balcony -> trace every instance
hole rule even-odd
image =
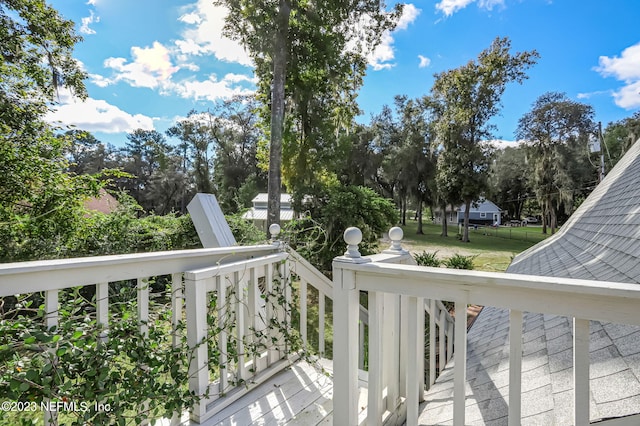
[[[100,411],[75,412],[63,404],[87,402],[103,409],[109,400],[110,413],[102,412],[103,425],[126,417],[126,424],[244,424],[265,423],[360,425],[397,424],[533,424],[540,418],[531,400],[532,391],[531,376],[540,358],[532,357],[531,325],[538,314],[571,324],[571,375],[564,397],[570,394],[565,424],[586,424],[601,419],[593,403],[590,373],[599,366],[589,356],[590,320],[640,326],[640,289],[631,284],[419,267],[401,246],[402,231],[391,229],[392,247],[377,255],[363,257],[358,253],[359,231],[351,227],[345,234],[347,252],[334,260],[332,282],[297,254],[277,242],[265,245],[17,263],[0,265],[0,293],[1,297],[36,294],[42,297],[40,307],[22,308],[22,318],[5,318],[2,322],[40,321],[51,337],[37,349],[30,343],[15,351],[16,358],[37,352],[56,367],[65,358],[63,332],[71,320],[82,335],[82,324],[95,323],[96,351],[118,338],[121,323],[134,316],[137,330],[129,338],[162,340],[162,331],[167,343],[140,347],[158,354],[155,358],[143,358],[133,369],[141,380],[164,373],[156,382],[174,393],[145,395],[117,406],[108,391],[95,394],[93,400],[68,401],[64,384],[59,382],[42,400],[19,400],[23,404],[37,402],[37,415],[47,424],[68,424]],[[489,335],[467,330],[467,306],[472,304],[487,306],[478,321],[495,324]],[[16,389],[42,391],[42,380],[17,369]],[[70,294],[84,294],[84,300],[69,317]],[[157,404],[159,400],[175,401],[178,394],[185,397],[183,409],[171,412],[177,406]],[[611,425],[638,424],[638,417],[601,421]],[[455,319],[447,312],[441,300],[455,303]],[[154,365],[155,360],[168,354],[176,357],[174,377],[170,357]],[[484,404],[487,391],[498,405]],[[27,330],[18,337],[33,343]],[[131,358],[126,358],[125,367],[131,367]],[[50,371],[42,365],[42,377]]]

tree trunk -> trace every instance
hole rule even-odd
[[[442,228],[441,237],[448,237],[448,227],[447,222],[446,207],[446,203],[441,204],[442,220]]]
[[[421,199],[418,204],[417,215],[417,223],[418,221],[417,230],[417,234],[422,235],[424,234],[423,229],[423,204]]]
[[[402,195],[404,196],[401,196],[401,222],[403,226],[406,226],[406,218],[407,204],[407,200],[406,195]]]
[[[545,200],[542,204],[542,233],[546,235],[547,233],[547,221],[548,221],[547,217],[548,209],[548,200]]]
[[[466,200],[465,203],[464,221],[463,232],[462,242],[470,242],[469,239],[469,222],[470,212],[471,200]]]
[[[286,72],[288,56],[288,35],[289,21],[291,8],[288,0],[280,0],[277,21],[278,28],[275,41],[273,61],[273,84],[271,96],[270,150],[269,155],[267,237],[270,237],[268,229],[271,224],[280,224],[281,165],[282,161],[282,146],[284,118]]]
[[[550,220],[551,236],[555,233],[557,225],[557,216],[555,206],[551,205],[550,206]]]

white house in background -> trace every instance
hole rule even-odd
[[[491,225],[495,224],[499,225],[502,223],[501,218],[502,210],[492,202],[486,199],[483,198],[471,204],[469,215],[469,224],[487,225]],[[465,204],[459,206],[457,210],[457,222],[463,224],[465,212]]]
[[[252,220],[256,226],[266,232],[267,228],[268,195],[267,193],[259,193],[253,200],[252,198],[253,207],[248,211],[244,213],[242,217],[248,220]],[[280,199],[280,223],[291,221],[296,217],[292,207],[292,198],[290,194],[281,194]]]

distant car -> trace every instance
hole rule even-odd
[[[538,223],[538,219],[534,217],[526,217],[524,220],[525,222],[529,224]]]

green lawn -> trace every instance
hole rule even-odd
[[[447,258],[456,253],[469,256],[475,256],[474,263],[475,269],[489,271],[505,271],[514,256],[546,238],[547,236],[542,234],[540,227],[510,227],[470,229],[470,243],[464,243],[457,238],[458,226],[449,226],[449,237],[440,237],[441,225],[431,224],[423,224],[424,235],[417,235],[417,221],[408,221],[406,226],[403,226],[404,234],[403,246],[413,253],[420,253],[424,251],[431,252],[438,251],[438,258]]]

